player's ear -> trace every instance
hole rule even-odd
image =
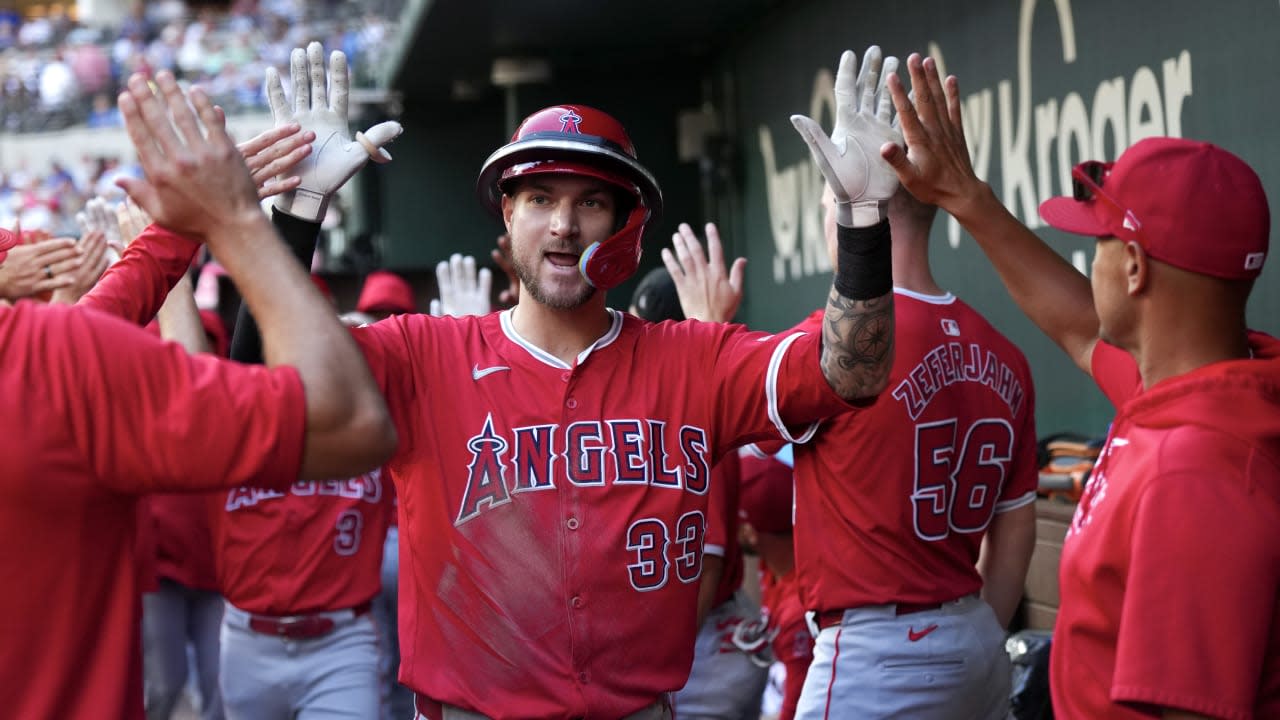
[[[512,226],[511,221],[514,205],[512,196],[505,193],[502,196],[502,212],[505,228],[510,235]]]
[[[1140,294],[1149,284],[1150,260],[1145,251],[1137,242],[1130,241],[1125,243],[1125,251],[1124,265],[1127,288],[1127,293],[1132,296]]]

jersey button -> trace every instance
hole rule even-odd
[[[580,524],[578,518],[571,517],[566,521],[566,525],[569,530],[575,530],[579,528]]]
[[[571,606],[575,609],[580,609],[586,604],[580,596],[574,596],[571,601]]]
[[[585,684],[589,683],[589,676],[587,672],[580,672],[578,675],[578,679],[580,683]]]
[[[561,376],[561,380],[566,383],[570,381],[571,377],[571,372],[564,372]]]
[[[573,398],[569,398],[566,402],[566,407],[570,409],[574,409],[578,406],[578,402]]]

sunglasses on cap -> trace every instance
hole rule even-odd
[[[1140,232],[1142,225],[1134,213],[1122,205],[1111,195],[1102,188],[1114,165],[1114,162],[1086,161],[1074,166],[1072,170],[1072,197],[1079,202],[1086,202],[1099,199],[1118,212],[1121,227],[1136,234]]]

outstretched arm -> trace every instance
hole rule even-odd
[[[258,192],[243,158],[227,135],[221,118],[200,88],[184,94],[170,72],[156,75],[157,96],[142,75],[133,75],[118,103],[147,179],[122,179],[117,181],[158,224],[188,236],[203,237],[231,275],[262,326],[267,365],[294,367],[305,391],[306,426],[300,476],[307,478],[346,477],[385,463],[394,450],[397,437],[383,399],[355,343],[306,276],[275,238],[275,233],[258,206]]]
[[[875,397],[886,388],[893,358],[894,320],[890,236],[885,206],[899,186],[893,170],[878,156],[883,147],[901,145],[902,134],[890,124],[891,106],[881,80],[882,61],[880,48],[872,45],[864,55],[862,69],[855,79],[857,56],[849,50],[842,55],[835,82],[836,122],[830,137],[810,118],[794,114],[791,121],[805,141],[836,200],[837,242],[837,267],[823,322],[822,368],[829,385],[844,399],[851,402]],[[894,76],[898,59],[891,57],[882,63],[885,76]]]
[[[294,162],[277,161],[255,173],[255,180],[269,172],[291,173],[298,181],[288,183],[292,188],[279,193],[273,205],[272,221],[291,253],[305,268],[309,268],[319,235],[320,225],[331,197],[370,159],[380,163],[390,161],[391,155],[382,147],[403,132],[400,123],[383,122],[352,138],[348,124],[348,69],[346,55],[340,51],[331,52],[327,73],[322,45],[314,41],[306,49],[296,48],[291,52],[291,73],[294,97],[288,99],[277,69],[267,69],[265,85],[269,104],[276,127],[300,128],[303,134],[314,139],[314,152],[287,157]],[[230,351],[232,359],[247,363],[262,362],[261,334],[250,308],[242,306],[239,311]]]
[[[915,98],[909,98],[898,77],[889,78],[889,87],[909,150],[898,147],[885,149],[884,156],[907,189],[922,202],[936,204],[954,216],[974,238],[991,261],[1014,300],[1024,312],[1086,372],[1090,372],[1092,352],[1098,338],[1099,327],[1089,280],[1014,217],[999,201],[989,186],[975,176],[965,143],[957,79],[953,76],[941,83],[935,61],[912,55],[907,62]]]

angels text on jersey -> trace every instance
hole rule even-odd
[[[490,412],[480,431],[466,442],[470,454],[467,481],[455,522],[458,526],[478,516],[485,510],[508,504],[516,494],[556,489],[557,480],[578,487],[648,486],[686,491],[701,496],[708,492],[711,464],[706,430],[686,424],[669,430],[665,421],[650,418],[579,421],[567,425],[547,424],[516,427],[505,433],[496,429]]]

